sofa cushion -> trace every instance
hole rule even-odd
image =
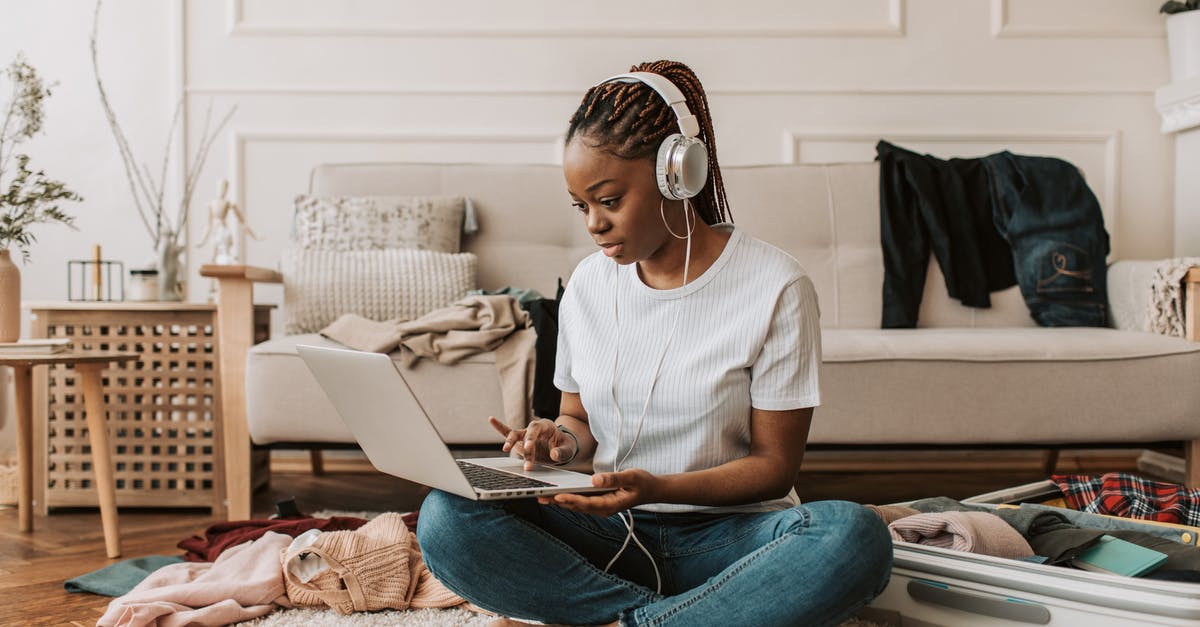
[[[460,252],[460,240],[465,214],[465,201],[464,197],[362,196],[319,197],[300,195],[295,200],[293,245],[301,249],[356,250],[407,248],[454,253]]]
[[[354,313],[373,320],[412,319],[453,303],[475,287],[476,257],[469,253],[452,254],[432,251],[404,249],[341,251],[293,248],[284,251],[281,264],[284,281],[284,333],[289,334],[317,332],[343,314]]]
[[[1200,343],[1139,332],[1096,328],[1010,329],[827,330],[823,334],[822,405],[815,414],[810,442],[838,444],[1005,444],[1167,441],[1200,438],[1200,421],[1195,418],[1200,403]]]
[[[302,344],[330,347],[342,346],[314,333],[285,336],[255,345],[247,356],[247,417],[251,439],[258,444],[281,442],[324,442],[353,443],[354,439],[337,415],[336,411],[296,352],[296,346]],[[486,421],[488,415],[503,416],[499,384],[493,352],[469,356],[453,367],[421,359],[410,369],[397,365],[404,379],[430,415],[443,439],[456,444],[491,443],[498,445],[500,438]]]

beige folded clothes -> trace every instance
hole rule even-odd
[[[914,543],[961,551],[1007,558],[1020,558],[1034,555],[1032,548],[1020,533],[998,516],[987,512],[941,512],[920,514],[904,517],[889,524],[888,528],[892,538],[903,542]]]
[[[329,607],[342,614],[385,609],[440,608],[464,605],[466,601],[443,586],[425,566],[415,535],[409,531],[400,513],[386,513],[375,518],[359,529],[319,533],[310,545],[282,549],[279,557],[289,599],[295,605],[301,607]],[[291,567],[306,556],[316,556],[329,566],[309,581],[303,581]],[[479,609],[471,604],[468,609]]]
[[[229,548],[212,563],[187,562],[168,565],[155,571],[128,593],[111,601],[106,612],[97,623],[98,627],[151,625],[162,627],[225,625],[264,616],[280,606],[289,607],[278,557],[280,551],[289,545],[293,538],[276,532],[268,532],[259,539]]]
[[[411,369],[419,358],[431,359],[444,364],[454,364],[469,356],[494,350],[505,414],[504,421],[513,428],[522,428],[530,421],[537,332],[530,328],[530,317],[510,295],[477,295],[464,298],[445,308],[438,309],[412,321],[393,320],[382,322],[372,321],[356,314],[344,314],[320,332],[322,336],[357,350],[385,353],[400,349],[402,363]]]

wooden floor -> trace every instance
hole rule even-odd
[[[94,625],[107,606],[109,598],[88,594],[69,594],[62,589],[64,580],[99,569],[118,560],[106,559],[98,512],[91,510],[55,510],[46,518],[34,517],[34,533],[19,533],[15,508],[0,508],[0,625]],[[939,495],[959,498],[1045,478],[1034,451],[1004,456],[986,452],[944,452],[905,458],[904,454],[811,452],[796,487],[801,498],[806,501],[837,498],[867,503],[885,503]],[[286,460],[275,465],[270,485],[256,493],[253,504],[255,518],[264,518],[272,512],[276,501],[292,497],[306,514],[323,509],[390,511],[416,510],[425,491],[420,486],[382,474],[361,472],[363,466],[352,461],[326,463],[330,474],[314,477]],[[175,544],[217,521],[205,510],[121,509],[120,518],[123,559],[155,554],[181,554]],[[1058,461],[1058,472],[1100,472],[1136,469],[1136,454],[1126,451],[1076,456],[1065,451]],[[869,467],[866,472],[849,472],[846,466]]]

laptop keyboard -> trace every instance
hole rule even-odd
[[[512,474],[460,460],[457,463],[473,487],[484,490],[501,490],[546,487],[553,487],[553,484]]]

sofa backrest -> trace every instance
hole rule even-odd
[[[311,172],[310,193],[321,196],[410,195],[461,195],[470,198],[477,212],[480,231],[464,240],[463,250],[477,254],[479,287],[493,289],[507,285],[535,288],[547,295],[553,294],[558,276],[566,280],[579,260],[596,250],[566,192],[560,165],[374,163],[319,165]],[[881,316],[883,267],[879,231],[879,172],[877,163],[852,164],[736,166],[722,169],[734,221],[749,233],[794,255],[810,274],[818,292],[824,328],[878,328]],[[931,261],[920,317],[921,327],[1034,326],[1016,287],[993,294],[993,308],[986,310],[969,309],[948,298],[941,273]]]

